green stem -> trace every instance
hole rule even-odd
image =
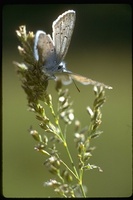
[[[64,184],[64,180],[60,174],[60,172],[57,174],[58,176],[62,181]]]
[[[66,141],[64,141],[64,145],[65,147],[69,158],[73,168],[76,176],[79,181],[79,176],[75,166],[72,158],[67,145]]]
[[[80,169],[80,173],[79,171],[80,177],[80,187],[84,198],[85,197],[86,197],[85,193],[82,182],[83,180],[83,169]]]
[[[78,173],[75,166],[72,158],[70,153],[66,142],[65,141],[64,145],[66,148],[70,161],[74,170],[76,179],[78,179],[79,183],[83,196],[84,197],[86,197],[82,183],[83,174],[83,170],[81,170],[80,175],[80,179]],[[68,169],[68,166],[67,167]]]
[[[64,161],[60,159],[60,161],[71,173],[75,178],[79,181],[79,180],[77,176],[75,174],[68,166]]]

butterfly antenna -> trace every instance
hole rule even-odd
[[[79,93],[80,91],[80,90],[73,79],[72,80],[75,86],[78,91]]]

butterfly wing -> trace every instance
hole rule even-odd
[[[100,86],[104,87],[108,89],[112,89],[112,87],[104,84],[105,83],[101,83],[96,81],[83,76],[76,74],[73,73],[69,74],[70,77],[75,80],[79,82],[84,85],[89,85],[90,84],[91,85]]]
[[[88,85],[91,84],[89,85],[101,86],[108,89],[112,89],[112,87],[104,84],[105,83],[101,83],[88,78],[80,75],[78,74],[73,73],[69,72],[71,73],[67,72],[63,72],[65,73],[62,73],[58,75],[57,76],[57,80],[60,79],[61,79],[61,80],[64,85],[67,85],[73,82],[71,81],[74,80],[84,85]]]
[[[36,36],[35,34],[34,50],[34,55],[36,60],[40,60],[44,62],[50,57],[55,54],[55,50],[54,47],[53,42],[50,35],[47,35],[45,32],[41,31],[37,31]]]
[[[36,60],[41,62],[44,70],[47,74],[52,75],[53,75],[53,74],[56,69],[55,69],[57,65],[57,58],[55,48],[53,44],[53,42],[51,37],[48,33],[48,35],[44,32],[39,30],[39,32],[38,30],[35,36],[34,49],[34,56]]]
[[[53,30],[52,37],[53,37],[53,41],[59,61],[63,60],[67,52],[71,39],[75,23],[76,15],[75,11],[71,10],[68,10],[61,15],[54,21],[52,26]]]

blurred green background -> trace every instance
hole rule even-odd
[[[32,31],[35,33],[38,29],[43,30],[47,33],[52,33],[52,22],[61,14],[65,11],[71,9],[75,10],[77,15],[75,27],[68,53],[65,60],[68,68],[72,71],[86,76],[90,78],[104,83],[113,86],[113,90],[106,90],[107,101],[102,109],[103,117],[103,122],[101,128],[103,134],[97,139],[93,140],[93,145],[97,147],[89,163],[100,166],[103,170],[103,174],[96,170],[86,171],[84,178],[84,182],[88,189],[87,197],[129,197],[132,193],[132,125],[131,121],[132,93],[132,83],[131,34],[131,7],[127,4],[44,4],[40,5],[7,5],[3,7],[3,45],[2,64],[3,114],[3,135],[2,139],[3,157],[3,169],[2,173],[3,177],[3,195],[6,197],[59,197],[53,192],[51,188],[43,187],[43,182],[55,177],[48,173],[43,164],[45,157],[34,150],[34,146],[36,143],[27,131],[31,124],[36,129],[42,133],[35,118],[34,114],[27,111],[27,103],[26,96],[21,87],[21,83],[15,71],[12,61],[22,61],[17,49],[20,44],[16,36],[15,30],[21,25],[26,25],[28,31]],[[94,98],[93,90],[93,86],[84,86],[77,84],[81,91],[80,94],[76,89],[73,83],[69,88],[74,104],[76,119],[81,120],[83,127],[88,123],[89,117],[86,112],[86,106],[91,105]],[[50,81],[48,89],[50,94],[51,92],[56,105],[57,95],[55,89],[55,81]],[[70,142],[73,140],[73,135],[69,133],[74,129],[72,124],[67,136]],[[73,153],[75,150],[73,143],[70,145],[70,149]]]

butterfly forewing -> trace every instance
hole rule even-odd
[[[60,61],[63,60],[68,50],[72,35],[75,23],[76,15],[75,11],[72,10],[68,10],[61,15],[54,21],[52,26],[53,30],[53,35],[52,33],[53,38],[53,42],[55,47],[57,56]]]

